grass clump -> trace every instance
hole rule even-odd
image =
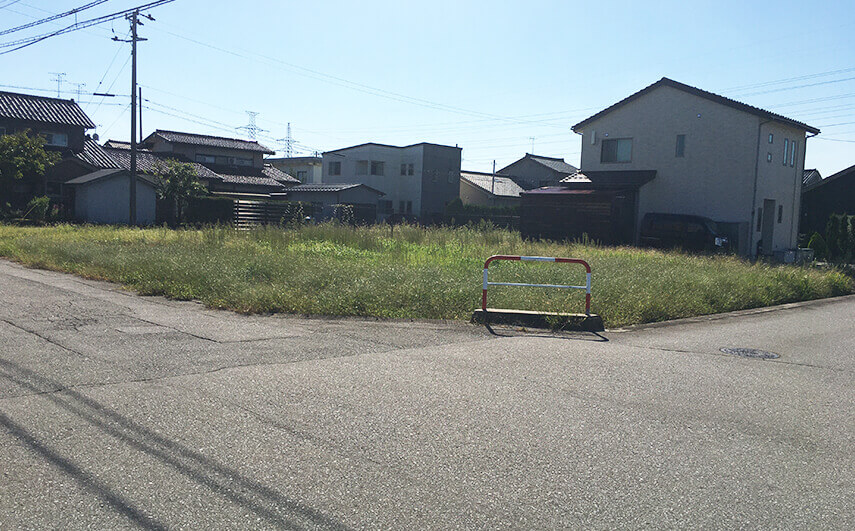
[[[372,316],[390,318],[467,319],[480,302],[483,261],[493,253],[585,258],[593,268],[593,309],[611,327],[721,312],[841,295],[852,292],[851,280],[838,272],[749,262],[729,256],[693,256],[679,253],[567,243],[525,241],[515,232],[490,228],[425,228],[413,225],[360,227],[322,224],[284,229],[268,228],[239,232],[227,227],[211,227],[197,230],[141,229],[98,226],[17,227],[0,225],[0,256],[32,266],[117,282],[140,293],[201,302],[210,307],[249,313],[277,312],[307,314]],[[489,291],[489,306],[559,312],[581,312],[584,307],[584,292],[534,288],[494,287]],[[498,281],[584,285],[584,269],[574,264],[495,262],[490,267],[491,279]]]

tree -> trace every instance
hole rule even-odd
[[[45,151],[44,147],[45,141],[42,137],[33,135],[27,130],[13,134],[0,136],[0,207],[10,202],[24,204],[38,192],[44,192],[38,188],[46,171],[61,158],[58,153]],[[19,197],[15,197],[16,184],[29,184],[30,191],[29,198],[26,193]]]
[[[196,170],[192,164],[180,162],[170,158],[165,165],[159,165],[156,170],[158,181],[157,193],[159,198],[168,201],[173,208],[175,222],[179,224],[183,221],[186,208],[190,198],[205,193],[207,189],[198,180],[198,176]]]

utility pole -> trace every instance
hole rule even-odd
[[[138,19],[140,14],[138,9],[125,16],[130,22],[132,35],[130,40],[119,39],[118,37],[113,37],[114,41],[131,42],[132,48],[131,98],[131,137],[129,203],[129,224],[132,226],[137,224],[137,207],[136,203],[137,187],[137,142],[136,140],[137,118],[137,42],[147,40],[148,39],[138,37],[137,28],[138,25],[144,25]],[[149,15],[142,15],[150,20],[155,20]]]
[[[531,137],[529,137],[529,138],[531,142],[531,154],[534,154],[534,149],[535,137],[533,136]]]
[[[142,87],[139,87],[139,137],[141,142],[143,138],[143,127],[142,122],[143,110],[143,106],[142,101],[143,103],[142,92]]]
[[[493,162],[492,177],[491,194],[495,195],[495,186],[496,166],[496,162],[494,159]]]
[[[57,82],[57,98],[61,98],[61,85],[63,81],[63,79],[67,74],[65,73],[51,72],[49,73],[55,76],[53,80]]]

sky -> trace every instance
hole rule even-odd
[[[289,122],[294,155],[306,155],[368,142],[402,145],[424,142],[461,146],[465,170],[484,171],[504,167],[528,152],[561,158],[578,167],[581,145],[571,126],[665,76],[807,123],[823,131],[807,143],[806,165],[827,176],[855,164],[855,1],[779,1],[774,2],[718,1],[446,1],[240,1],[176,0],[145,11],[155,18],[139,27],[138,80],[143,92],[143,133],[166,129],[249,139],[250,112],[256,113],[257,140],[283,156]],[[19,50],[5,44],[141,5],[152,0],[0,0],[0,32],[89,4],[98,4],[73,15],[0,36],[0,67],[0,90],[75,98],[96,124],[100,139],[130,139],[130,44],[111,40],[128,38],[129,22],[121,19],[51,37]],[[113,93],[115,97],[97,97],[93,93]]]

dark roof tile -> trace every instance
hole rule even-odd
[[[68,100],[0,91],[0,117],[44,123],[77,126],[87,129],[95,128],[95,124],[91,121],[74,100]]]
[[[510,178],[506,176],[495,175],[488,173],[461,171],[460,178],[496,196],[507,197],[519,197],[524,190]]]
[[[143,142],[147,142],[154,136],[158,136],[171,143],[186,144],[201,146],[250,151],[270,154],[274,154],[275,152],[255,141],[198,134],[161,130],[156,130]]]

